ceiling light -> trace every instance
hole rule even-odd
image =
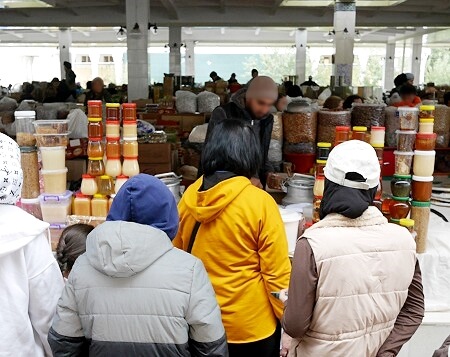
[[[333,31],[329,31],[329,33],[325,35],[326,37],[326,41],[331,43],[332,42],[334,41],[334,29]]]
[[[117,40],[120,41],[124,41],[127,37],[126,30],[121,26],[116,35]]]
[[[138,23],[136,22],[129,34],[132,36],[137,36],[141,34],[141,31]]]
[[[152,33],[155,35],[157,34],[157,32],[158,28],[156,24],[151,28]]]
[[[261,29],[259,26],[257,29],[256,27],[255,34],[257,37],[260,33]]]
[[[356,29],[355,34],[354,41],[356,42],[360,42],[361,40],[361,35],[358,29],[357,31]]]
[[[223,27],[220,29],[221,35],[224,35],[225,33],[225,28]]]

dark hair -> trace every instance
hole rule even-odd
[[[363,98],[357,95],[349,95],[344,101],[343,105],[343,109],[348,109],[352,108],[352,104],[355,100],[359,99],[363,102],[364,102]]]
[[[86,240],[88,235],[94,228],[93,226],[85,224],[75,224],[64,229],[59,240],[56,250],[57,260],[62,272],[70,272],[77,258],[81,255],[86,251]]]
[[[289,97],[294,98],[299,97],[303,95],[301,88],[297,85],[292,85],[287,89],[287,93],[286,93]]]
[[[66,61],[65,60],[63,64],[64,66],[65,67],[69,69],[72,69],[72,66],[70,62]]]
[[[259,73],[257,69],[252,69],[251,73],[252,75],[256,73]]]
[[[448,104],[450,100],[450,92],[446,92],[444,95],[444,105],[448,106]]]
[[[409,84],[405,84],[400,87],[399,92],[400,96],[404,95],[408,95],[412,94],[416,95],[417,93],[416,89],[413,85]]]
[[[213,129],[204,148],[202,155],[202,164],[205,176],[210,176],[219,171],[228,171],[240,176],[250,178],[257,174],[261,165],[261,149],[256,135],[251,127],[239,120],[229,119],[217,124]]]
[[[210,73],[210,77],[216,77],[217,76],[217,72],[213,71]]]
[[[408,79],[405,73],[403,73],[394,78],[394,83],[395,87],[399,87],[406,83],[408,80]]]
[[[342,98],[338,96],[329,96],[324,103],[323,107],[327,109],[334,110],[336,110],[339,106],[342,100]]]
[[[91,90],[92,88],[92,81],[87,81],[86,84],[86,89]]]

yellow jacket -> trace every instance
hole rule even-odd
[[[287,241],[284,226],[276,203],[267,193],[253,186],[246,177],[235,177],[224,181],[206,191],[198,192],[202,184],[202,178],[188,188],[179,204],[180,226],[178,234],[173,242],[176,247],[187,250],[195,221],[201,222],[193,248],[191,253],[203,261],[216,293],[229,343],[247,343],[261,340],[273,335],[278,320],[282,318],[283,304],[269,293],[288,287],[291,267],[288,256]]]

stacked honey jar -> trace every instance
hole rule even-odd
[[[89,138],[88,147],[88,165],[87,174],[82,176],[81,192],[76,194],[74,201],[74,214],[83,216],[106,217],[116,194],[129,177],[139,174],[137,132],[136,105],[132,103],[123,104],[122,109],[118,103],[106,103],[105,133],[106,145],[104,141],[103,120],[102,116],[103,108],[101,101],[88,101],[88,134]],[[121,118],[122,117],[123,140],[122,145],[120,136]],[[122,164],[121,159],[122,154],[124,159]]]
[[[317,145],[316,155],[315,176],[315,180],[313,190],[313,222],[315,223],[320,220],[320,207],[324,191],[325,183],[324,169],[327,162],[330,151],[332,147],[332,143],[320,142]]]

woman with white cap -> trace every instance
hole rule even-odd
[[[388,223],[379,210],[372,205],[379,182],[380,166],[374,149],[368,144],[361,141],[354,140],[337,145],[331,152],[325,168],[325,188],[321,208],[321,221],[312,226],[297,242],[288,297],[284,291],[281,299],[287,300],[283,321],[284,330],[294,339],[290,351],[290,356],[350,356],[381,357],[396,356],[403,344],[409,340],[421,323],[424,311],[424,301],[420,270],[416,257],[414,240],[406,229],[397,225]]]

